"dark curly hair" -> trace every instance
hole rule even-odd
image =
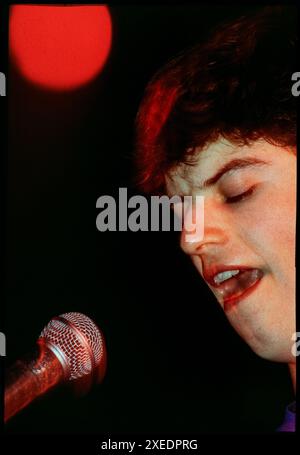
[[[216,29],[205,44],[199,44],[185,51],[167,63],[153,78],[147,86],[136,120],[136,159],[138,182],[139,187],[146,192],[159,192],[163,189],[166,173],[177,164],[184,162],[192,165],[195,147],[204,147],[222,137],[234,143],[244,145],[259,139],[264,139],[276,145],[285,146],[293,146],[296,142],[296,101],[291,92],[291,76],[296,70],[296,26],[295,7],[268,7],[253,16],[242,17],[232,23],[226,24]]]

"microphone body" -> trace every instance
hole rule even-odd
[[[7,371],[5,385],[4,408],[4,423],[38,397],[44,394],[57,385],[64,381],[65,375],[64,370],[60,362],[53,352],[45,346],[39,344],[34,352],[19,360]]]
[[[92,320],[81,313],[71,312],[52,318],[44,328],[39,337],[35,351],[23,359],[16,362],[6,373],[4,400],[4,421],[6,422],[35,399],[61,383],[70,381],[74,386],[74,390],[79,394],[87,392],[93,382],[101,382],[106,372],[106,349],[103,334]]]

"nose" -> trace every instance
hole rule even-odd
[[[203,224],[203,235],[199,238],[193,241],[184,226],[181,233],[180,242],[181,249],[188,255],[198,255],[208,251],[212,248],[215,248],[219,246],[225,246],[229,239],[229,233],[231,232],[228,220],[224,209],[220,203],[208,200],[208,198],[205,198],[204,203],[204,209],[203,214],[204,220],[200,220]]]

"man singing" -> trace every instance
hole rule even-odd
[[[266,359],[288,365],[294,387],[296,383],[296,359],[293,349],[295,326],[295,234],[296,212],[296,99],[292,94],[292,75],[296,70],[296,21],[291,7],[267,7],[254,15],[241,18],[218,28],[204,44],[197,45],[169,61],[153,78],[147,87],[137,117],[137,162],[140,187],[147,192],[172,195],[204,196],[204,236],[196,242],[188,241],[183,228],[181,235],[181,246],[213,293],[235,330],[258,355]],[[285,419],[279,431],[295,431],[295,402],[287,408]]]

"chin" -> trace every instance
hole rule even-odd
[[[236,320],[231,322],[233,327],[240,336],[252,350],[256,354],[261,358],[275,362],[290,363],[295,361],[295,357],[292,350],[295,341],[293,341],[292,336],[295,330],[293,330],[293,324],[288,324],[288,326],[283,327],[273,323],[272,326],[261,324],[257,325],[251,324],[249,325],[240,323]]]
[[[251,349],[260,357],[267,360],[275,362],[288,363],[295,362],[295,358],[292,352],[292,342],[291,338],[283,342],[277,339],[275,342],[259,342],[252,340],[248,343]]]

